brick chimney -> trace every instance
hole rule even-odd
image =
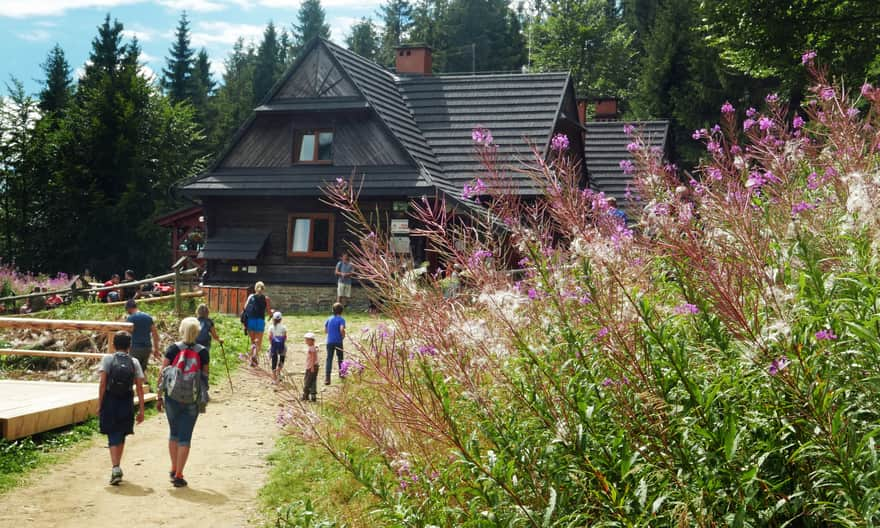
[[[618,101],[616,97],[592,97],[594,98],[577,99],[579,117],[582,123],[586,123],[588,119],[605,120],[617,119],[619,115]],[[590,116],[586,115],[588,106],[593,106],[593,114]]]
[[[430,76],[432,73],[432,49],[426,45],[415,44],[403,45],[396,48],[396,73],[404,75],[415,75]]]

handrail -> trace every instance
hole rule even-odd
[[[27,356],[41,357],[58,358],[82,358],[99,360],[106,356],[106,354],[97,353],[81,352],[55,351],[32,350],[22,349],[0,349],[0,356],[4,355]]]
[[[113,332],[120,331],[131,331],[133,328],[133,324],[128,322],[102,321],[71,320],[53,319],[30,319],[6,317],[0,317],[0,328],[32,329],[30,328],[57,330],[93,330]]]

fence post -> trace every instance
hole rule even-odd
[[[175,312],[178,317],[182,314],[181,296],[180,289],[181,285],[180,276],[180,267],[176,267],[174,270],[174,300]]]
[[[111,354],[115,353],[116,349],[115,351],[114,338],[115,332],[109,331],[111,332],[107,332],[107,348],[109,353]]]

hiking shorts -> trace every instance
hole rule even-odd
[[[198,403],[193,403],[189,404],[181,403],[171,398],[165,398],[165,405],[166,415],[169,425],[169,441],[175,441],[180,446],[186,447],[190,446],[193,431],[199,412]]]
[[[247,330],[252,332],[263,333],[265,330],[265,325],[266,321],[262,318],[249,318],[247,322]]]
[[[145,348],[141,347],[132,347],[130,351],[130,355],[139,361],[145,376],[147,372],[147,368],[150,356],[152,352],[152,348],[148,347]]]
[[[108,438],[108,446],[112,447],[124,444],[125,440],[126,434],[125,432],[113,432],[107,434]]]
[[[345,284],[340,282],[337,286],[337,297],[341,297],[350,298],[351,296],[352,284]]]

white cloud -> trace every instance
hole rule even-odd
[[[81,8],[110,8],[122,5],[138,3],[143,0],[45,0],[41,1],[23,0],[0,0],[0,16],[19,18],[34,16],[59,16],[64,14],[67,10]]]
[[[260,39],[264,30],[264,26],[252,24],[239,24],[222,21],[207,21],[203,22],[198,22],[191,34],[191,42],[194,48],[209,47],[214,44],[220,44],[233,45],[240,36],[247,42],[252,40],[257,43]]]
[[[360,20],[360,18],[354,17],[346,17],[335,17],[330,19],[331,36],[331,40],[343,46],[344,44],[345,37],[349,35],[352,26]]]
[[[45,20],[43,21],[37,21],[35,24],[36,26],[46,28],[53,28],[58,26],[57,22]]]
[[[127,39],[137,38],[141,42],[148,42],[153,41],[156,37],[158,32],[153,29],[138,25],[132,25],[123,30],[122,33],[123,37]]]
[[[140,71],[141,75],[151,82],[153,82],[156,78],[155,72],[149,65],[145,64],[140,64]]]
[[[210,69],[214,81],[219,83],[223,80],[223,76],[226,71],[226,66],[223,60],[217,59],[212,59],[210,63]]]
[[[32,30],[15,34],[19,38],[27,41],[34,42],[40,42],[49,40],[52,36],[50,32],[44,29],[32,29]]]
[[[170,9],[175,11],[200,12],[214,12],[223,10],[228,7],[224,2],[208,0],[159,0],[159,4]]]

